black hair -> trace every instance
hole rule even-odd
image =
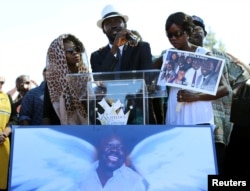
[[[113,138],[116,138],[120,140],[123,145],[124,143],[124,149],[127,154],[129,151],[128,143],[129,144],[127,140],[123,134],[121,132],[117,131],[109,131],[105,132],[103,131],[99,136],[98,140],[95,145],[95,146],[99,153],[101,148],[104,144],[108,143],[106,142]]]
[[[175,24],[182,28],[183,30],[187,32],[188,35],[191,35],[192,31],[193,31],[194,27],[195,26],[193,22],[192,17],[182,12],[177,12],[172,14],[167,18],[165,26],[165,30],[168,31],[172,24]]]
[[[23,80],[23,78],[28,78],[29,80],[30,76],[28,75],[23,75],[25,74],[21,75],[16,78],[16,82],[21,81],[19,80]]]
[[[172,67],[172,69],[174,69],[175,63],[175,61],[170,60],[167,64],[171,65]]]
[[[71,34],[68,34],[66,38],[63,39],[63,43],[70,42],[70,41],[74,43],[74,45],[80,48],[81,52],[85,52],[85,48],[83,44],[78,38]]]

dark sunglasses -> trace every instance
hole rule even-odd
[[[4,81],[0,81],[0,84],[3,85],[4,83]]]
[[[81,48],[78,46],[74,46],[76,47],[71,47],[66,49],[65,52],[68,53],[73,54],[75,50],[78,54],[79,53],[81,52]]]
[[[167,37],[170,38],[172,38],[174,36],[176,38],[178,38],[182,36],[185,32],[183,31],[176,31],[178,32],[171,33],[167,33]]]

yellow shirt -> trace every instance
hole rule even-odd
[[[9,138],[8,137],[4,140],[6,141],[2,144],[0,144],[0,160],[0,189],[6,189],[7,187],[8,170],[9,166],[10,148]],[[9,121],[11,114],[11,104],[8,96],[6,93],[0,92],[0,132],[3,132],[7,125]]]

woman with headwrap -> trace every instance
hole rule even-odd
[[[86,102],[80,100],[79,95],[87,91],[86,89],[88,77],[82,77],[81,75],[76,78],[70,80],[67,76],[69,74],[85,73],[89,71],[88,63],[86,55],[85,49],[82,42],[77,38],[74,35],[68,34],[61,35],[51,43],[47,53],[47,61],[46,66],[47,70],[46,75],[46,86],[44,96],[44,107],[43,124],[47,124],[56,125],[60,124],[63,125],[67,125],[88,124],[87,106]]]

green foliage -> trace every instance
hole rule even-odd
[[[207,30],[207,35],[204,41],[204,46],[209,49],[215,48],[221,51],[225,52],[226,50],[225,44],[220,40],[217,40],[215,36],[215,34],[211,29],[210,27],[208,31]]]

